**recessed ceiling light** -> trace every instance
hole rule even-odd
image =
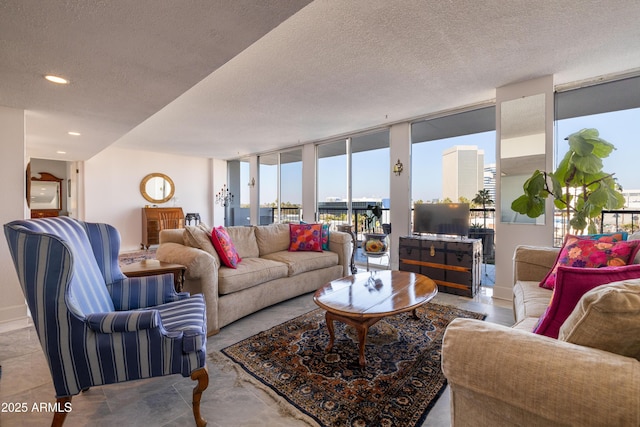
[[[70,82],[66,79],[58,76],[52,75],[46,75],[43,77],[49,81],[54,83],[61,84],[67,84]]]
[[[80,136],[81,134],[82,133],[71,131],[69,131],[68,134],[74,136]]]
[[[66,154],[66,151],[62,151],[60,150],[55,152],[58,154]]]

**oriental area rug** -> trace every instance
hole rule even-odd
[[[446,380],[441,371],[441,351],[442,339],[446,326],[457,317],[484,319],[484,315],[448,306],[428,302],[417,310],[419,320],[414,319],[410,312],[384,318],[369,329],[365,353],[367,361],[365,368],[358,365],[358,342],[356,329],[335,321],[335,343],[330,353],[325,350],[329,340],[324,311],[317,309],[223,349],[222,353],[258,381],[304,414],[303,418],[323,426],[396,426],[407,427],[420,425],[446,386]]]

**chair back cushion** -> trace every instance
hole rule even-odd
[[[126,277],[122,272],[120,268],[118,258],[120,246],[120,234],[113,226],[103,223],[93,223],[83,222],[82,224],[86,231],[97,263],[106,284],[109,285],[119,280],[124,280]]]
[[[76,315],[89,314],[99,312],[109,312],[114,310],[113,302],[107,290],[103,276],[97,262],[85,228],[81,222],[68,217],[57,217],[31,220],[15,221],[8,225],[22,227],[35,232],[50,234],[59,237],[67,246],[71,252],[73,272],[69,286],[69,303],[71,311],[81,311]],[[52,256],[47,253],[42,255],[46,257]],[[39,261],[33,260],[34,264]]]

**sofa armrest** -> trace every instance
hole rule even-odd
[[[107,288],[113,301],[116,310],[134,310],[154,306],[184,299],[189,297],[189,293],[178,293],[175,291],[173,274],[168,273],[150,276],[126,278],[107,285]]]
[[[173,243],[183,244],[184,240],[184,229],[168,229],[164,230],[161,230],[159,234],[159,242],[160,244],[172,242]]]
[[[456,319],[448,327],[443,338],[442,367],[450,385],[451,395],[452,425],[640,425],[640,364],[638,360],[521,331],[494,324],[470,319]]]
[[[158,310],[145,310],[143,311],[120,311],[105,313],[95,313],[87,315],[86,319],[87,325],[91,330],[100,333],[132,332],[148,329],[156,328],[162,325],[161,318]]]
[[[218,311],[218,302],[219,294],[218,283],[219,261],[208,253],[200,249],[182,245],[181,243],[166,242],[160,244],[156,253],[156,258],[161,261],[180,264],[186,266],[185,280],[183,289],[193,295],[201,293],[204,297],[207,310],[207,331],[209,335],[216,334],[219,330]]]
[[[517,281],[541,281],[553,266],[560,250],[559,248],[530,246],[520,245],[516,247],[514,254],[514,283]]]
[[[329,250],[338,254],[339,261],[339,265],[343,266],[343,276],[347,276],[351,274],[349,265],[350,261],[352,246],[352,236],[348,233],[337,231],[331,231],[329,235]]]

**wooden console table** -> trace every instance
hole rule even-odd
[[[125,265],[121,267],[121,271],[128,277],[139,277],[150,276],[168,273],[173,273],[174,277],[174,286],[177,292],[181,292],[184,281],[184,275],[186,268],[184,265],[168,263],[153,259],[147,259],[141,261]]]

